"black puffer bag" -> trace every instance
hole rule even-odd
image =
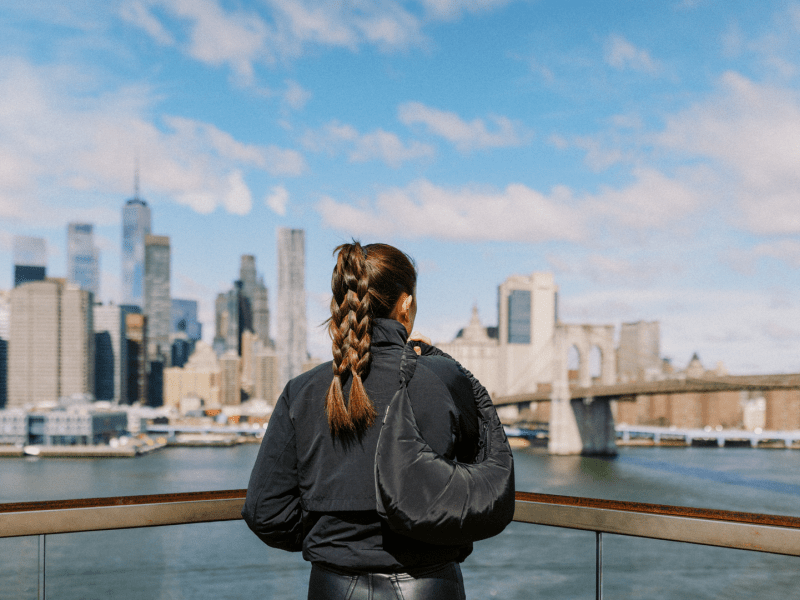
[[[501,532],[514,517],[515,497],[513,456],[504,431],[488,393],[472,374],[459,366],[472,383],[474,397],[481,417],[480,430],[480,449],[475,464],[466,464],[451,460],[435,453],[422,437],[413,412],[407,389],[416,367],[417,357],[414,346],[421,346],[423,355],[434,354],[451,357],[434,347],[410,341],[404,348],[400,368],[400,386],[388,407],[377,445],[375,463],[377,510],[394,531],[427,543],[440,544],[465,544],[494,536]]]

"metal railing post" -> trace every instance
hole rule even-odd
[[[596,600],[602,600],[603,596],[603,579],[602,556],[602,532],[598,531],[596,533]]]
[[[46,600],[46,534],[42,534],[38,536],[38,575],[37,598],[40,600]]]

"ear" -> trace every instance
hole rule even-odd
[[[402,303],[402,310],[407,313],[409,312],[413,302],[413,296],[411,295],[406,295],[406,296]]]

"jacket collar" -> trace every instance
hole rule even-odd
[[[375,318],[372,326],[371,345],[374,347],[399,346],[401,347],[405,345],[408,337],[408,334],[404,326],[399,322],[393,319],[385,318]]]

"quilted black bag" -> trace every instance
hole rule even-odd
[[[450,357],[434,347],[410,341],[404,348],[400,368],[400,386],[388,407],[377,445],[375,461],[377,511],[394,531],[424,542],[436,544],[461,545],[498,535],[511,521],[514,513],[515,497],[513,456],[502,426],[486,389],[467,371],[459,366],[472,383],[473,393],[480,416],[480,446],[475,464],[460,463],[436,454],[422,437],[414,415],[408,393],[408,385],[416,369],[417,355],[413,347],[419,344],[424,354],[436,354]]]

